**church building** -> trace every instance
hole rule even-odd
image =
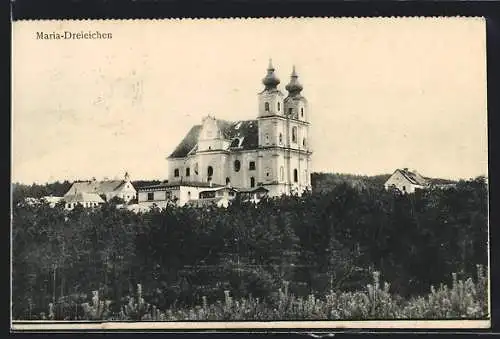
[[[200,185],[229,186],[239,191],[246,192],[261,188],[265,189],[269,196],[300,194],[311,189],[311,153],[309,139],[309,115],[307,99],[301,94],[303,88],[298,79],[297,73],[294,66],[289,83],[285,86],[286,96],[278,87],[280,81],[270,60],[266,75],[262,81],[264,88],[258,95],[257,116],[255,120],[235,121],[221,120],[209,115],[203,119],[200,125],[193,126],[184,138],[168,157],[168,185]]]

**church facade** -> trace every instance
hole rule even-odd
[[[168,185],[219,185],[230,186],[240,191],[251,191],[261,187],[265,188],[270,196],[300,194],[311,189],[311,151],[309,143],[309,115],[307,99],[301,94],[303,89],[294,66],[289,83],[286,86],[287,96],[278,87],[280,81],[270,60],[266,75],[262,81],[264,88],[258,95],[257,117],[253,120],[237,121],[220,120],[210,115],[204,118],[200,125],[193,126],[184,138],[168,157]]]

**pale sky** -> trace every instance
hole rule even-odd
[[[12,180],[25,183],[111,177],[121,177],[127,170],[133,179],[165,179],[167,175],[167,157],[192,126],[208,114],[227,120],[244,120],[257,118],[257,93],[263,89],[262,81],[270,57],[282,84],[278,87],[284,92],[294,63],[304,88],[302,94],[309,100],[310,120],[310,144],[313,148],[312,165],[314,171],[375,175],[393,172],[397,167],[415,169],[425,176],[458,179],[487,174],[487,138],[485,22],[478,18],[455,18],[337,19],[277,19],[118,21],[20,21],[13,24],[13,65]],[[113,33],[112,40],[36,40],[36,31],[52,32],[65,30],[80,31],[96,30]]]

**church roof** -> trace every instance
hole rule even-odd
[[[248,150],[251,149],[256,149],[258,146],[258,124],[257,120],[231,121],[216,119],[217,124],[224,138],[229,140],[233,140],[237,138],[241,140],[238,149]],[[200,125],[196,125],[191,128],[187,134],[170,155],[169,158],[184,158],[191,152],[196,150],[202,126]]]

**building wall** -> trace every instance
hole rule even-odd
[[[393,186],[402,192],[413,193],[415,192],[415,188],[421,188],[421,186],[415,185],[413,184],[405,177],[398,171],[397,171],[387,180],[385,184],[385,188],[388,189]]]
[[[259,94],[258,99],[258,104],[259,116],[279,115],[283,115],[284,109],[284,96],[280,91],[270,92],[266,91]],[[269,111],[266,111],[265,107],[267,102],[269,105]],[[279,103],[279,109],[277,108]]]

